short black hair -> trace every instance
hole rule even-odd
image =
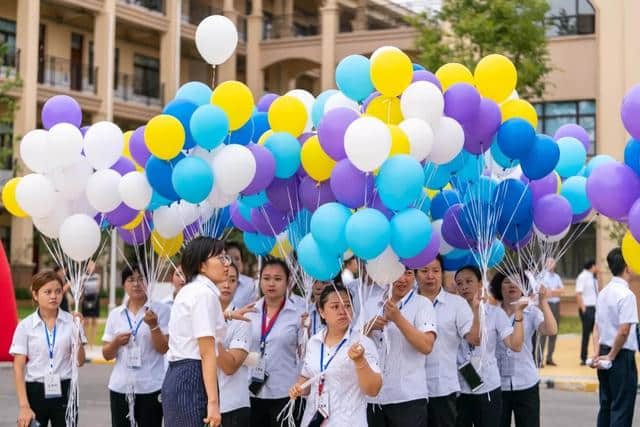
[[[63,269],[63,267],[59,265],[55,265],[53,269],[54,272],[57,273],[61,270]]]
[[[514,271],[507,274],[503,272],[498,272],[495,274],[490,282],[489,287],[490,292],[497,301],[503,301],[502,286],[503,283],[506,278],[515,276],[523,283],[526,287],[529,281],[528,276],[521,271]]]
[[[607,261],[609,268],[611,272],[614,276],[620,276],[624,271],[627,266],[623,256],[620,248],[615,248],[611,250],[607,256]]]
[[[591,260],[586,261],[583,268],[586,270],[590,270],[595,264],[595,260],[591,259]]]
[[[352,302],[352,298],[351,294],[347,288],[340,284],[334,284],[325,287],[321,293],[316,304],[317,309],[324,308],[329,296],[333,293],[347,293],[348,301]],[[325,325],[325,320],[321,318],[321,323]]]
[[[285,274],[287,283],[290,279],[291,273],[290,269],[286,262],[279,258],[270,256],[268,256],[263,259],[262,265],[260,271],[260,276],[261,278],[264,270],[267,266],[280,266],[283,270]]]
[[[224,251],[225,247],[224,243],[220,240],[205,236],[199,236],[188,243],[183,251],[181,263],[182,270],[185,277],[186,284],[190,282],[200,273],[200,266],[212,256],[216,256],[220,254]]]
[[[466,265],[456,271],[454,278],[457,278],[457,275],[461,272],[465,270],[468,270],[472,272],[476,278],[480,281],[482,281],[482,275],[478,267],[474,265]]]
[[[134,263],[133,264],[127,265],[122,269],[121,275],[122,285],[124,285],[125,281],[130,277],[136,272],[140,273],[144,278],[145,274],[145,273],[144,269],[138,264]]]
[[[245,257],[243,248],[241,244],[235,241],[227,241],[225,244],[225,248],[228,252],[231,249],[237,249],[240,253],[241,260],[244,261]]]
[[[232,262],[229,266],[229,267],[234,269],[236,271],[236,275],[239,280],[239,273],[240,275],[238,268],[236,264]]]
[[[443,256],[439,253],[438,253],[435,258],[435,261],[436,259],[439,263],[442,271],[443,270],[444,272],[444,260]]]

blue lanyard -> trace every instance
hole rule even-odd
[[[413,289],[406,299],[401,302],[398,308],[400,310],[411,300],[415,292]]]
[[[317,333],[316,326],[316,316],[317,314],[315,310],[313,312],[312,327],[312,331],[313,331],[312,335],[315,335]]]
[[[53,333],[52,332],[53,337],[51,341],[49,337],[49,332],[46,324],[43,319],[44,330],[48,348],[48,351],[50,362],[51,367],[53,367],[53,363],[54,349],[56,339],[57,329],[57,322],[54,326]]]
[[[339,344],[333,354],[329,359],[326,364],[326,365],[322,362],[324,362],[324,342],[321,343],[320,365],[321,372],[325,372],[328,367],[341,348],[346,342],[348,338],[343,338],[343,339]]]
[[[433,302],[433,308],[435,309],[439,302],[437,299]]]
[[[125,308],[125,312],[129,325],[132,335],[135,341],[135,339],[137,334],[143,320],[144,319],[140,319],[137,324],[135,328],[134,330],[134,328],[129,315],[127,310],[129,309]]]

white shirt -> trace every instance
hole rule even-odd
[[[351,335],[347,332],[347,342],[335,353],[338,346],[330,347],[324,346],[324,352],[323,361],[325,365],[334,353],[336,354],[325,372],[324,393],[328,393],[330,415],[323,427],[367,427],[366,409],[367,405],[366,398],[360,388],[354,363],[348,356],[348,350],[355,343],[359,341],[365,351],[365,357],[369,365],[374,372],[379,373],[378,358],[374,343],[368,338],[354,331]],[[320,365],[321,353],[326,332],[325,330],[311,337],[306,347],[306,353],[301,375],[307,378],[313,378],[321,372]],[[318,380],[311,385],[301,426],[307,427],[317,410],[318,398]]]
[[[219,291],[215,284],[203,275],[198,275],[193,281],[184,286],[177,295],[172,306],[169,324],[169,345],[168,358],[169,362],[187,359],[201,360],[197,339],[204,337],[215,337],[216,341],[224,339],[225,325],[223,314],[219,300]]]
[[[352,298],[352,306],[354,315],[354,319],[358,317],[362,308],[366,305],[367,301],[372,299],[376,301],[384,295],[388,295],[388,285],[368,284],[363,285],[360,279],[356,279],[347,285],[347,288],[351,294]]]
[[[576,293],[580,293],[585,306],[589,307],[596,305],[598,292],[597,289],[598,284],[596,279],[593,273],[587,270],[583,270],[578,276],[576,280]]]
[[[501,386],[501,380],[496,357],[496,351],[497,343],[512,334],[513,327],[511,322],[502,308],[490,304],[484,303],[485,323],[484,332],[487,335],[482,339],[487,343],[483,353],[481,346],[473,346],[465,340],[462,341],[458,351],[458,365],[460,366],[470,360],[483,381],[484,385],[473,393],[470,388],[462,376],[458,375],[462,393],[479,395],[493,391]]]
[[[27,355],[25,382],[38,382],[43,383],[45,374],[48,374],[50,366],[49,351],[46,334],[49,333],[49,342],[53,343],[53,331],[49,332],[37,310],[21,321],[20,321],[14,333],[9,353],[13,355]],[[72,367],[73,318],[71,314],[59,308],[55,324],[55,343],[53,347],[53,372],[59,375],[61,379],[71,379]],[[84,345],[87,341],[81,329],[81,340]]]
[[[152,393],[161,389],[165,374],[164,355],[156,351],[153,347],[150,328],[143,320],[147,306],[158,316],[158,325],[162,334],[167,335],[170,311],[166,305],[156,302],[148,303],[134,315],[127,309],[126,305],[121,305],[112,310],[108,315],[102,342],[113,342],[119,334],[132,332],[127,316],[128,315],[134,330],[140,325],[136,334],[136,338],[131,337],[128,345],[119,347],[117,353],[114,367],[109,380],[108,388],[114,392],[126,394],[131,384],[134,388],[134,392],[138,394]],[[142,363],[140,368],[127,368],[127,353],[133,344],[139,346]]]
[[[424,369],[426,355],[415,349],[402,333],[395,323],[390,321],[386,326],[384,331],[373,331],[370,336],[377,347],[380,363],[383,374],[383,384],[379,394],[375,398],[371,398],[369,402],[383,405],[406,402],[426,398],[428,394],[426,378],[426,373]],[[430,332],[436,333],[436,316],[431,301],[420,295],[415,290],[411,290],[397,305],[405,319],[419,331],[423,333]],[[365,310],[366,314],[365,321],[369,320],[380,314],[385,297],[375,300],[371,299],[367,302]]]
[[[538,370],[533,359],[532,337],[544,320],[544,316],[542,312],[538,307],[533,306],[529,306],[524,309],[523,318],[524,342],[520,352],[515,352],[511,350],[505,345],[503,341],[499,341],[496,351],[496,355],[501,376],[502,391],[512,391],[525,390],[531,388],[539,382]],[[508,317],[512,325],[515,320],[515,314]]]
[[[595,320],[599,333],[600,344],[612,347],[619,328],[621,324],[632,323],[632,329],[622,348],[634,351],[638,349],[636,333],[633,329],[633,324],[638,324],[638,315],[635,295],[631,291],[627,282],[619,277],[613,277],[612,279],[599,294],[597,299],[596,314]]]
[[[553,291],[563,289],[564,287],[561,277],[556,273],[547,271],[543,276],[542,283],[546,288]],[[548,300],[549,303],[556,303],[560,302],[560,297],[554,296],[556,297],[549,297]]]
[[[432,304],[436,315],[437,332],[438,334],[432,352],[426,356],[425,370],[429,397],[438,397],[447,396],[460,390],[456,358],[452,356],[457,353],[458,349],[466,334],[470,332],[473,321],[473,313],[468,303],[462,297],[446,292],[443,287]]]
[[[296,381],[299,373],[299,365],[297,355],[299,339],[301,332],[301,321],[302,309],[290,298],[286,298],[285,303],[266,338],[264,358],[265,362],[265,371],[268,377],[257,396],[252,394],[253,397],[265,399],[278,399],[287,397],[289,389]],[[260,353],[261,328],[264,297],[257,302],[255,307],[257,311],[246,315],[251,321],[251,351]],[[266,319],[268,325],[270,319]]]
[[[235,307],[240,308],[244,307],[248,304],[255,302],[258,298],[258,290],[255,283],[253,279],[245,275],[240,274],[238,280],[238,286],[233,298],[232,303]]]
[[[248,386],[249,386],[249,378],[248,367],[243,364],[239,368],[233,375],[229,376],[224,373],[222,369],[218,369],[218,383],[220,391],[220,413],[226,413],[244,407],[250,407],[250,402]],[[249,352],[250,348],[251,334],[251,326],[249,322],[237,320],[232,320],[227,323],[227,332],[223,344],[226,350],[235,349],[240,349]]]
[[[322,320],[318,312],[315,304],[311,304],[309,312],[309,335],[312,336],[323,330],[325,326],[322,322]]]
[[[352,271],[348,269],[344,269],[341,274],[341,279],[343,284],[346,285],[353,281],[355,279],[354,275]]]
[[[174,296],[172,291],[168,296],[164,297],[160,302],[163,304],[164,304],[169,307],[169,310],[172,306],[174,301]]]

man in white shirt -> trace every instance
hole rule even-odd
[[[342,282],[345,286],[349,284],[355,280],[358,269],[358,261],[354,254],[348,249],[344,254],[344,268],[342,272],[341,277]]]
[[[580,365],[585,365],[587,357],[589,340],[594,327],[596,302],[598,291],[597,272],[598,274],[597,266],[594,260],[590,260],[585,263],[583,271],[579,274],[576,280],[576,299],[578,307],[580,319],[582,324],[582,337],[580,357]]]
[[[594,358],[591,366],[598,369],[600,407],[597,424],[598,427],[631,427],[632,423],[638,380],[634,355],[638,348],[637,338],[634,330],[638,320],[636,297],[629,288],[629,281],[632,273],[627,266],[620,248],[615,248],[607,255],[607,262],[613,276],[612,280],[606,285],[598,295],[596,309],[596,327],[594,333],[594,346],[598,352],[598,356]]]
[[[560,324],[560,298],[563,294],[564,290],[564,286],[561,277],[555,272],[556,264],[556,260],[553,258],[546,258],[545,271],[542,278],[542,283],[548,291],[548,302],[555,319],[558,325]],[[557,335],[549,336],[541,335],[541,355],[544,356],[544,352],[547,339],[548,337],[549,345],[546,358],[546,364],[550,366],[556,366],[556,364],[553,360]]]
[[[255,303],[258,298],[258,290],[256,284],[253,279],[243,274],[244,270],[244,262],[243,253],[241,245],[232,241],[226,243],[226,252],[231,258],[233,263],[239,269],[238,286],[232,302],[233,306],[239,308],[243,308],[248,304]]]

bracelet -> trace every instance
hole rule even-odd
[[[514,321],[517,322],[522,322],[523,320],[523,318],[517,319],[514,318]]]
[[[159,329],[159,325],[157,325],[157,326],[151,329],[151,333],[152,332],[156,330]]]

